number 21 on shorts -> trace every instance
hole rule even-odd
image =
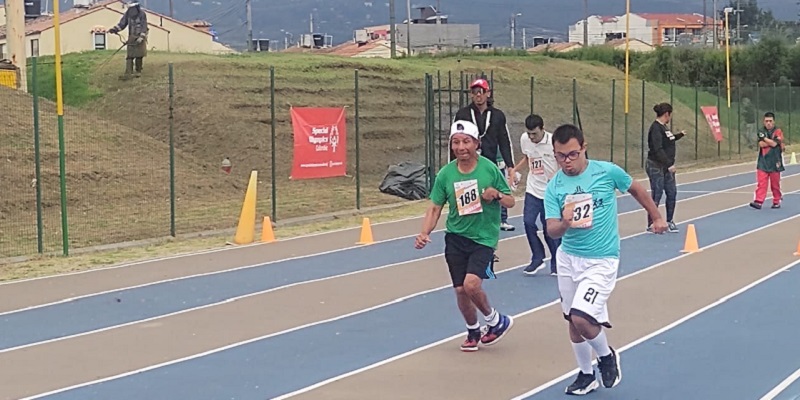
[[[593,201],[591,193],[583,193],[581,194],[567,195],[565,202],[568,204],[574,204],[573,218],[571,222],[571,228],[587,229],[592,227],[593,215]]]

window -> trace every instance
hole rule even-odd
[[[30,56],[33,57],[39,57],[39,39],[31,39],[30,44]]]
[[[94,49],[97,50],[105,50],[106,48],[106,34],[101,32],[97,32],[93,34],[94,40]]]
[[[4,60],[6,58],[5,55],[5,44],[0,44],[0,60]]]

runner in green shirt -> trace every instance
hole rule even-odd
[[[482,280],[495,278],[493,270],[493,256],[499,240],[501,206],[512,208],[516,203],[505,178],[497,166],[488,159],[477,154],[480,143],[478,128],[471,122],[458,120],[452,124],[450,134],[450,145],[456,158],[441,169],[437,175],[430,196],[432,203],[426,212],[421,233],[416,237],[415,248],[422,249],[430,240],[430,234],[436,226],[446,203],[450,206],[446,222],[444,255],[455,291],[458,305],[468,328],[467,338],[461,346],[461,351],[477,351],[479,341],[485,345],[496,344],[514,325],[511,317],[500,313],[491,306],[482,287]],[[482,337],[477,314],[477,309],[483,314],[488,328]]]

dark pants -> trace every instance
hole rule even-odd
[[[667,222],[673,222],[674,213],[676,204],[677,191],[675,174],[669,171],[667,167],[663,167],[648,158],[646,165],[646,170],[650,184],[652,198],[656,205],[659,206],[662,194],[666,194],[666,200]],[[652,220],[648,213],[648,227],[652,225]]]
[[[506,223],[508,219],[508,209],[504,207],[501,204],[501,222]],[[504,168],[500,170],[503,174],[503,175],[507,177],[507,169]]]
[[[544,205],[544,201],[536,197],[529,193],[526,193],[524,202],[523,219],[526,234],[532,254],[531,263],[537,265],[542,262],[545,257],[545,249],[538,235],[538,229],[536,224],[537,218],[542,226],[542,230],[551,256],[550,267],[551,272],[556,272],[556,249],[560,246],[561,240],[551,238],[547,231]]]

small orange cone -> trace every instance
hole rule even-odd
[[[271,220],[269,216],[263,217],[263,222],[261,238],[261,242],[266,243],[270,243],[275,241],[275,237],[273,229]]]
[[[800,256],[800,241],[798,241],[797,251],[793,254],[796,256]]]
[[[699,247],[697,238],[696,231],[694,224],[689,224],[687,230],[684,248],[681,252],[684,253],[692,253],[701,251]]]
[[[370,223],[369,218],[363,218],[360,239],[356,244],[372,244],[374,241]]]

